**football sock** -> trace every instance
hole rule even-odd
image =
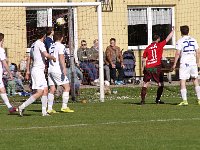
[[[36,100],[32,95],[31,97],[24,102],[20,107],[22,109],[24,109],[31,104]]]
[[[181,94],[183,101],[187,101],[187,90],[185,89],[181,89]]]
[[[157,90],[157,98],[156,99],[157,101],[160,100],[160,99],[162,95],[164,86],[163,88],[163,86],[159,86]]]
[[[65,109],[67,108],[67,106],[69,98],[69,92],[63,92],[62,99],[63,97],[63,101],[62,108]]]
[[[2,93],[4,94],[1,94],[1,98],[2,98],[5,104],[8,108],[12,108],[12,106],[9,101],[6,93]]]
[[[54,95],[50,93],[48,95],[48,110],[51,111],[53,106],[54,99]]]
[[[147,89],[146,87],[142,87],[141,92],[141,101],[145,101],[145,100]]]
[[[200,100],[200,86],[196,86],[195,89],[197,96],[198,100]]]
[[[42,96],[41,100],[42,104],[42,114],[46,114],[47,104],[47,100],[48,102],[47,96]]]

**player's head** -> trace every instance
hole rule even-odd
[[[4,40],[4,34],[2,33],[0,33],[0,42],[3,42]]]
[[[48,27],[46,31],[46,36],[53,36],[54,34],[54,28],[52,27]]]
[[[44,30],[40,30],[40,29],[36,31],[37,39],[39,39],[44,40],[46,36],[46,31]]]
[[[110,46],[112,47],[116,46],[116,39],[115,38],[111,38],[110,41]]]
[[[160,36],[156,34],[152,36],[154,37],[152,38],[153,42],[160,42]]]
[[[188,35],[189,33],[189,26],[185,25],[184,26],[180,26],[181,35],[184,36],[184,35]]]
[[[60,32],[55,32],[53,37],[54,39],[54,41],[58,41],[62,42],[63,38],[63,34]]]

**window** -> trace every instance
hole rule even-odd
[[[152,41],[152,35],[157,34],[161,36],[161,40],[164,40],[171,31],[172,27],[172,25],[173,27],[175,22],[174,19],[174,8],[172,7],[153,7],[143,8],[129,7],[128,10],[128,43],[129,49],[138,49],[138,45],[141,49],[145,49],[147,45],[149,45]],[[169,41],[165,47],[166,48],[174,48],[175,46],[175,38],[173,38],[173,39]]]
[[[35,32],[39,29],[37,28],[44,29],[45,31],[46,27],[54,27],[54,30],[57,31],[61,31],[65,36],[63,41],[65,41],[64,44],[68,44],[68,23],[67,18],[68,10],[66,9],[27,9],[26,12],[26,19],[27,37],[27,47],[28,49],[31,45],[37,38]],[[66,22],[62,25],[58,25],[55,21],[59,18],[63,18],[65,21]]]

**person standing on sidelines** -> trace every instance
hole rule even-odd
[[[173,67],[173,71],[175,68],[178,60],[180,57],[180,67],[179,72],[180,86],[181,90],[180,90],[182,98],[183,101],[178,105],[184,106],[188,105],[187,97],[186,80],[189,80],[187,79],[192,78],[193,84],[194,82],[195,89],[197,96],[197,101],[200,106],[200,87],[198,81],[198,73],[199,57],[199,53],[200,53],[198,44],[196,40],[188,35],[189,33],[189,28],[186,24],[185,26],[181,26],[180,29],[182,37],[183,38],[179,39],[176,45],[176,49],[177,49],[175,56],[175,61]]]
[[[5,86],[4,88],[4,84],[2,80],[3,72],[3,65],[9,75],[11,80],[13,80],[13,77],[11,73],[8,65],[6,61],[6,56],[5,51],[3,47],[4,39],[4,34],[2,33],[0,33],[0,95],[2,99],[7,107],[10,113],[12,113],[16,112],[17,109],[10,104],[6,91]]]
[[[161,61],[163,52],[163,48],[169,40],[173,37],[174,31],[174,27],[173,27],[171,32],[164,41],[160,42],[161,39],[159,35],[154,35],[153,38],[153,43],[152,43],[144,50],[142,62],[143,62],[143,67],[142,65],[144,75],[143,82],[144,80],[143,85],[141,91],[141,105],[145,104],[145,99],[147,91],[147,88],[151,79],[154,79],[157,84],[158,84],[157,97],[155,102],[158,104],[164,104],[164,102],[160,100],[161,96],[163,92],[164,85],[163,80],[163,74],[161,70]]]
[[[49,64],[48,73],[48,83],[50,87],[50,92],[48,95],[48,111],[46,111],[50,114],[55,113],[57,112],[54,110],[53,111],[54,94],[56,90],[55,84],[56,85],[61,85],[64,89],[62,96],[63,101],[62,104],[61,112],[70,113],[75,111],[73,110],[71,110],[68,106],[69,94],[70,88],[69,81],[67,77],[67,72],[65,62],[65,58],[64,54],[66,49],[65,50],[65,46],[62,44],[63,38],[63,37],[62,33],[58,32],[55,32],[54,37],[55,43],[50,47],[49,52],[51,56],[55,57],[58,61],[54,62],[55,61],[50,60]]]
[[[23,112],[25,108],[31,104],[37,99],[40,97],[43,97],[41,98],[42,104],[42,116],[46,116],[48,115],[46,111],[47,105],[47,96],[44,95],[44,91],[48,91],[47,81],[46,81],[44,72],[45,66],[45,58],[47,58],[51,60],[56,61],[56,58],[48,54],[45,47],[44,43],[43,43],[46,36],[44,31],[38,31],[37,34],[38,40],[32,44],[30,52],[30,56],[28,58],[27,64],[26,79],[29,79],[30,73],[30,68],[31,60],[33,61],[33,65],[31,70],[32,88],[34,90],[36,90],[36,92],[28,99],[21,105],[20,105],[18,109],[20,117],[21,116],[23,116]]]

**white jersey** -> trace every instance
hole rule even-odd
[[[0,47],[0,74],[4,73],[3,72],[3,68],[2,61],[6,59],[5,49],[4,51],[4,49]]]
[[[184,36],[180,39],[179,39],[176,45],[176,49],[181,51],[180,65],[181,64],[196,65],[197,61],[196,60],[196,51],[199,47],[196,40],[193,38],[189,36]]]
[[[61,54],[65,55],[64,54],[66,50],[64,45],[59,42],[54,42],[56,43],[52,44],[49,50],[50,55],[54,56],[56,58],[56,62],[55,62],[52,60],[49,61],[49,67],[48,72],[51,73],[55,73],[62,74],[62,70],[59,59],[59,55]]]
[[[39,40],[36,41],[36,42],[32,44],[30,51],[30,55],[33,60],[33,67],[36,67],[40,69],[45,69],[45,56],[41,54],[43,53],[41,52],[45,52],[46,50],[44,43]]]

